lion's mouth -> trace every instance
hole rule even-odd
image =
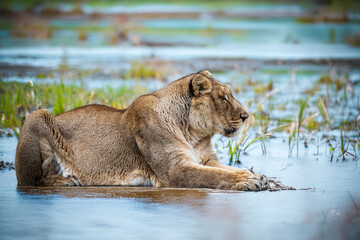
[[[239,128],[235,128],[231,126],[229,126],[229,127],[224,129],[224,131],[225,135],[229,135],[235,133],[238,129]]]

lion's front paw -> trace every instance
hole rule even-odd
[[[237,174],[238,180],[235,187],[237,190],[246,191],[259,191],[268,189],[269,185],[267,177],[264,175],[256,174],[248,170],[242,170]]]

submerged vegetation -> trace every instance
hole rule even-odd
[[[304,89],[298,97],[291,102],[280,103],[279,99],[285,99],[289,97],[285,92],[281,97],[282,90],[276,86],[271,79],[266,86],[263,81],[255,81],[250,78],[244,80],[242,84],[244,86],[241,92],[245,93],[253,90],[254,98],[250,99],[247,104],[249,109],[255,109],[252,113],[253,117],[256,121],[251,120],[251,124],[252,128],[245,126],[241,136],[234,140],[229,140],[224,147],[228,149],[230,155],[229,164],[240,163],[241,155],[246,154],[250,147],[257,144],[260,145],[262,154],[266,156],[267,150],[266,145],[270,138],[283,138],[284,134],[288,134],[287,144],[290,158],[296,145],[296,156],[299,156],[299,150],[303,145],[303,149],[308,149],[310,144],[316,145],[316,151],[314,155],[320,155],[320,146],[326,151],[322,154],[328,155],[331,160],[335,160],[358,159],[360,154],[360,108],[358,96],[354,92],[358,89],[357,82],[350,82],[348,73],[338,73],[333,69],[328,73],[320,76],[313,86]],[[297,73],[293,71],[283,70],[262,70],[262,73],[276,76],[290,74],[290,78],[296,78]],[[282,112],[283,118],[272,113],[274,111]]]

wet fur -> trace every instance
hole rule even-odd
[[[223,165],[219,162],[211,146],[211,137],[216,133],[231,137],[236,134],[248,114],[238,101],[233,98],[229,87],[214,79],[208,71],[204,71],[186,76],[151,94],[140,96],[126,109],[120,110],[101,105],[89,105],[66,112],[55,117],[47,110],[38,110],[28,116],[21,131],[15,159],[16,171],[19,186],[30,185],[145,185],[160,187],[198,187],[239,190],[264,190],[268,187],[267,178],[251,172]]]

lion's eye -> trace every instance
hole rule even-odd
[[[227,101],[227,100],[226,96],[220,96],[221,99],[225,101]]]

